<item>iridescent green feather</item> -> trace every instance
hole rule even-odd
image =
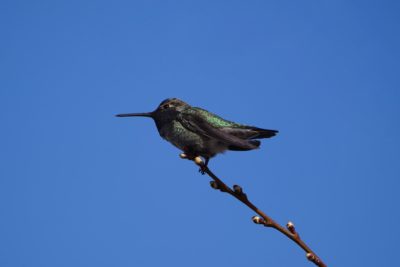
[[[192,112],[196,112],[198,113],[204,118],[212,125],[217,128],[228,127],[242,127],[243,125],[230,121],[224,119],[215,114],[212,113],[208,111],[197,107],[193,107],[192,110]]]

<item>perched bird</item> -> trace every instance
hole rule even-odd
[[[161,102],[157,109],[151,112],[145,113],[136,113],[118,114],[117,117],[129,117],[134,116],[149,117],[154,120],[160,135],[162,137],[184,152],[190,159],[201,155],[205,160],[206,167],[210,158],[227,150],[240,151],[245,151],[255,149],[260,146],[260,141],[254,139],[269,138],[275,136],[279,131],[259,128],[240,124],[226,120],[206,110],[197,107],[193,107],[181,100],[176,98],[170,98]]]

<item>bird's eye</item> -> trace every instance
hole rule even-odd
[[[168,104],[166,104],[162,106],[164,107],[162,108],[166,109],[170,108],[170,105]]]

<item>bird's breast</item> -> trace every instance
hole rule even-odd
[[[174,145],[182,150],[186,147],[202,147],[205,141],[198,135],[190,131],[183,127],[181,123],[177,121],[172,121],[172,122],[164,125],[159,129],[160,135],[165,139],[170,142]]]
[[[162,137],[171,143],[175,146],[183,151],[191,152],[206,157],[212,157],[227,150],[227,146],[220,141],[213,138],[209,138],[195,133],[187,129],[178,121],[173,121],[173,122],[166,124],[159,128],[159,132]]]

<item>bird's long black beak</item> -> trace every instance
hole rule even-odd
[[[134,116],[139,117],[149,117],[153,118],[153,112],[148,112],[146,113],[131,113],[121,114],[117,114],[116,117],[136,117]]]

